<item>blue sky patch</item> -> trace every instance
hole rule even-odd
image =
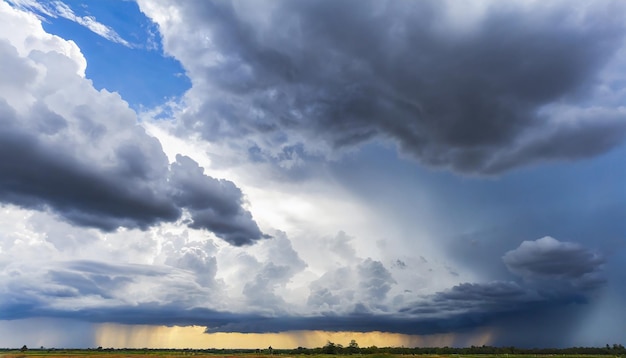
[[[135,109],[142,107],[151,107],[161,104],[169,98],[181,96],[191,85],[183,67],[177,60],[163,54],[161,41],[157,26],[139,10],[138,5],[131,1],[112,0],[86,3],[81,1],[68,1],[64,3],[75,14],[75,19],[68,18],[67,9],[59,8],[59,2],[40,2],[40,6],[53,14],[47,14],[40,9],[29,8],[45,19],[42,23],[46,31],[66,39],[73,40],[79,46],[87,61],[86,77],[92,80],[95,88],[118,92]],[[106,27],[110,31],[104,36],[93,31],[81,19],[96,22],[100,28]]]

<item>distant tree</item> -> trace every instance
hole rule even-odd
[[[359,353],[359,346],[357,342],[353,339],[352,339],[349,344],[348,347],[348,351],[350,354],[354,354]]]
[[[367,354],[371,354],[378,353],[379,348],[377,346],[373,345],[364,349],[362,349],[362,353]]]
[[[26,345],[22,345],[24,346],[19,350],[22,352],[24,352],[28,350],[28,347]]]
[[[326,354],[331,354],[335,355],[338,353],[339,349],[339,347],[332,342],[328,341],[326,345],[322,348],[323,353]]]

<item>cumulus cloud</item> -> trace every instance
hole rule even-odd
[[[370,258],[368,258],[357,267],[359,278],[359,287],[364,293],[368,302],[378,302],[384,299],[391,288],[392,285],[396,283],[389,271],[384,266],[380,261],[375,261]]]
[[[310,284],[310,293],[306,303],[317,312],[340,312],[347,314],[358,312],[363,313],[382,312],[390,310],[390,305],[387,299],[387,294],[396,282],[389,270],[379,261],[368,258],[358,260],[354,266],[343,266],[327,272]]]
[[[506,253],[502,259],[509,270],[513,273],[531,281],[564,281],[585,288],[592,288],[604,282],[600,274],[602,266],[605,262],[603,256],[576,243],[562,242],[550,237],[545,237],[534,241],[525,241],[517,248]]]
[[[283,284],[293,275],[290,266],[280,266],[270,262],[263,266],[259,273],[256,274],[253,279],[246,283],[243,289],[243,293],[249,305],[265,310],[276,310],[280,313],[284,314],[284,307],[286,303],[284,299],[274,292],[274,287],[278,285]]]
[[[267,315],[284,315],[299,309],[292,303],[288,303],[285,298],[291,296],[286,287],[296,275],[306,268],[307,264],[300,258],[298,253],[293,248],[291,242],[285,233],[277,232],[274,238],[263,242],[260,246],[260,258],[250,258],[254,267],[248,267],[245,274],[247,276],[242,291],[247,307],[252,308]],[[249,274],[256,271],[255,275]]]
[[[210,239],[190,239],[192,232],[188,230],[180,232],[180,227],[169,233],[161,228],[150,231],[158,240],[148,242],[148,251],[159,250],[161,255],[145,261],[150,264],[119,263],[120,256],[126,258],[128,252],[118,253],[117,246],[121,246],[123,251],[131,251],[125,246],[127,241],[137,242],[144,233],[127,231],[110,234],[108,240],[102,237],[93,242],[76,242],[82,256],[97,258],[78,260],[68,259],[69,252],[61,252],[48,242],[44,233],[25,232],[15,237],[8,235],[0,236],[0,250],[5,254],[0,260],[0,319],[21,319],[31,317],[52,317],[102,322],[113,322],[133,324],[163,324],[220,326],[249,317],[261,318],[275,314],[285,315],[285,310],[294,304],[285,302],[277,290],[289,283],[290,278],[306,266],[291,247],[288,239],[279,233],[276,240],[264,240],[261,246],[277,256],[273,261],[266,261],[273,256],[257,259],[248,255],[255,263],[245,268],[241,279],[224,281],[222,277],[217,277],[218,271],[241,270],[239,262],[227,262],[223,251],[244,251],[241,247],[218,245]],[[67,229],[67,235],[73,235],[86,229]],[[232,293],[228,288],[239,283],[241,289]],[[23,259],[8,259],[20,255]],[[136,254],[130,260],[137,260]],[[242,302],[242,296],[249,299]]]
[[[539,284],[534,280],[479,282],[465,282],[437,292],[405,293],[403,301],[389,294],[404,282],[394,276],[398,271],[421,270],[417,265],[406,264],[406,269],[389,270],[382,262],[369,258],[356,260],[348,265],[327,271],[307,286],[308,297],[300,301],[288,291],[288,286],[307,267],[284,233],[277,232],[273,238],[246,249],[226,245],[218,246],[210,240],[189,239],[189,230],[178,235],[168,234],[159,229],[155,234],[158,238],[162,258],[149,265],[107,262],[92,260],[57,260],[58,252],[43,240],[33,240],[20,244],[16,238],[2,238],[6,242],[15,241],[12,248],[0,241],[0,246],[10,256],[41,244],[40,260],[0,260],[0,319],[21,319],[31,317],[51,317],[133,324],[205,325],[208,332],[278,332],[291,330],[380,331],[416,334],[456,332],[527,317],[562,307],[580,306],[587,303],[591,286],[561,286],[558,282],[569,282],[571,275],[578,277],[575,269],[550,269],[551,287]],[[555,246],[564,251],[586,251],[578,246],[557,242]],[[105,258],[116,254],[103,244],[97,256]],[[523,257],[537,257],[536,253],[524,253]],[[235,276],[224,275],[231,270]],[[510,252],[527,251],[518,248]]]
[[[343,1],[313,1],[261,3],[201,1],[138,1],[143,11],[160,25],[165,50],[182,62],[194,84],[184,100],[188,109],[177,117],[185,129],[200,132],[205,139],[216,141],[224,138],[243,139],[242,146],[279,160],[288,148],[299,148],[303,154],[349,147],[376,138],[395,140],[401,150],[426,165],[470,173],[498,173],[523,165],[551,160],[570,160],[589,157],[608,151],[623,142],[626,135],[625,113],[619,103],[602,100],[619,94],[602,73],[624,41],[623,2],[607,0],[583,7],[564,0],[548,6],[530,6],[526,3],[487,1],[470,11],[457,1]]]
[[[50,210],[71,223],[111,231],[121,227],[143,229],[162,222],[175,222],[188,213],[190,227],[208,230],[233,245],[250,244],[264,236],[249,212],[245,209],[243,193],[230,181],[218,180],[204,174],[202,169],[190,158],[180,156],[170,165],[158,140],[147,135],[142,127],[138,125],[136,115],[117,94],[94,89],[90,81],[80,76],[84,59],[77,61],[71,45],[54,47],[63,40],[38,35],[44,33],[34,17],[15,10],[0,2],[0,26],[13,23],[18,31],[7,30],[10,36],[0,40],[0,50],[3,73],[0,77],[0,178],[0,201],[31,209]],[[34,28],[38,31],[19,31],[20,27]]]
[[[217,271],[217,260],[214,255],[216,251],[212,242],[207,241],[205,242],[188,242],[178,249],[172,249],[170,246],[165,252],[166,258],[165,263],[171,266],[186,270],[193,273],[196,282],[203,287],[210,288],[218,295],[223,287],[223,283],[215,278]]]
[[[310,288],[310,294],[306,303],[313,307],[318,307],[325,310],[340,308],[340,304],[345,305],[353,301],[355,292],[352,286],[355,283],[353,271],[347,267],[343,267],[335,270],[324,273],[319,279],[311,283]]]

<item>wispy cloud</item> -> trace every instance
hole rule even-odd
[[[61,1],[41,2],[34,0],[8,0],[12,5],[20,9],[36,13],[40,17],[64,18],[74,22],[86,28],[100,36],[110,41],[129,47],[133,47],[133,45],[124,39],[112,28],[96,20],[95,16],[78,16],[68,5]]]

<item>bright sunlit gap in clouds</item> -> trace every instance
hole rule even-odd
[[[410,335],[380,332],[339,332],[317,331],[297,331],[278,333],[205,333],[206,328],[200,326],[174,327],[160,326],[138,325],[103,324],[96,326],[95,341],[98,346],[118,348],[175,348],[179,349],[190,348],[196,349],[225,348],[265,349],[269,346],[278,349],[293,349],[299,347],[311,348],[321,347],[330,342],[347,346],[353,339],[362,347],[376,346],[381,347],[411,347],[476,346],[489,345],[493,339],[493,332],[488,329],[481,329],[480,333],[419,335]]]

